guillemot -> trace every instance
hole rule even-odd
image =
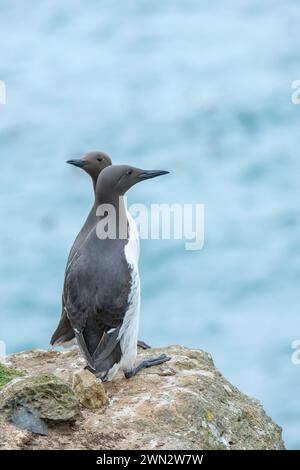
[[[110,157],[105,152],[87,152],[82,158],[69,160],[66,162],[84,170],[91,177],[94,191],[94,195],[98,176],[103,169],[112,164]],[[72,329],[64,307],[64,298],[62,295],[62,311],[59,323],[51,338],[50,343],[53,346],[62,345],[70,341],[75,337],[73,329]],[[66,268],[67,271],[78,248],[96,222],[97,221],[95,213],[96,205],[95,207],[95,199],[93,205],[83,226],[76,237],[69,253]]]
[[[112,165],[112,161],[107,153],[96,151],[86,153],[82,158],[68,160],[67,163],[82,169],[91,177],[93,186],[94,196],[98,177],[102,170],[108,166]],[[75,335],[68,319],[64,305],[64,298],[62,295],[62,311],[59,323],[49,343],[53,346],[63,345],[74,339]],[[67,261],[66,272],[68,270],[73,258],[74,254],[76,254],[78,248],[97,221],[96,212],[96,202],[94,197],[94,203],[84,224],[77,236],[71,248]],[[132,234],[134,234],[134,238],[138,255],[139,256],[140,249],[138,233],[136,227],[136,225],[129,211],[127,214]],[[144,349],[150,349],[149,345],[143,341],[138,340],[138,346]]]
[[[113,165],[104,169],[98,177],[95,200],[97,205],[96,215],[100,216],[99,221],[91,230],[79,247],[65,275],[64,290],[65,310],[82,353],[90,369],[104,380],[111,380],[119,369],[123,370],[126,378],[130,378],[143,368],[160,364],[170,359],[165,355],[144,361],[135,368],[134,365],[137,354],[137,343],[140,307],[140,283],[137,251],[124,200],[124,195],[135,183],[169,173],[165,171],[146,171],[126,165]],[[109,231],[115,228],[115,237]]]

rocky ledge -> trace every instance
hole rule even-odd
[[[284,449],[280,428],[265,413],[259,402],[243,394],[225,379],[215,367],[210,355],[203,351],[176,346],[140,352],[139,359],[164,353],[172,357],[169,362],[143,371],[129,381],[120,373],[112,382],[103,384],[84,368],[84,362],[76,348],[62,351],[29,350],[5,358],[5,366],[0,366],[0,449],[169,449]],[[21,429],[28,418],[33,428],[27,425],[26,429]]]

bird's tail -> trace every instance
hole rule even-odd
[[[53,346],[57,346],[62,344],[71,340],[75,337],[74,331],[71,326],[70,322],[65,312],[66,311],[63,311],[59,324],[56,329],[51,339],[50,344]]]

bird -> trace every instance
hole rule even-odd
[[[107,153],[98,151],[92,151],[83,155],[83,157],[79,159],[71,159],[66,162],[68,163],[82,169],[91,177],[94,193],[95,195],[96,186],[98,177],[102,170],[108,166],[112,165],[112,161]],[[74,339],[75,335],[73,329],[72,329],[64,307],[64,299],[62,295],[62,311],[59,323],[51,338],[50,343],[53,346],[63,345]],[[67,262],[66,271],[67,271],[78,248],[86,236],[97,221],[97,218],[95,212],[95,201],[84,224],[76,238],[71,248]],[[140,247],[138,234],[134,220],[129,212],[127,213],[132,232],[134,233],[136,245],[136,249],[139,256]],[[138,340],[138,346],[144,349],[150,349],[150,346],[146,342]]]
[[[111,158],[106,153],[94,151],[86,153],[82,158],[68,160],[67,163],[82,169],[91,176],[94,192],[95,192],[97,181],[99,175],[103,169],[112,164]],[[50,343],[53,346],[57,346],[62,345],[70,341],[75,337],[73,329],[72,329],[64,307],[64,298],[62,295],[62,311],[59,323],[51,338]],[[83,226],[74,241],[67,259],[66,273],[68,269],[75,253],[80,245],[96,222],[97,221],[95,213],[95,199],[93,205]]]
[[[81,351],[87,363],[87,368],[104,381],[112,380],[120,368],[128,380],[144,368],[154,366],[170,360],[165,354],[143,361],[136,367],[134,366],[137,354],[137,343],[140,308],[140,282],[137,251],[124,200],[125,193],[136,183],[170,173],[163,170],[144,170],[127,165],[112,165],[105,168],[99,175],[96,187],[95,199],[97,207],[96,211],[99,221],[90,231],[78,248],[71,264],[65,275],[64,290],[65,310]],[[116,229],[115,237],[104,227]]]

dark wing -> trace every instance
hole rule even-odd
[[[127,308],[128,294],[124,286],[115,287],[119,284],[113,280],[118,278],[117,274],[120,266],[113,266],[110,257],[101,253],[101,247],[107,247],[103,240],[98,239],[93,229],[77,252],[66,272],[64,294],[64,298],[66,311],[80,348],[90,367],[97,371],[105,371],[110,369],[115,363],[120,361],[121,355],[119,340],[119,333]]]
[[[75,336],[74,332],[72,328],[66,312],[64,296],[65,292],[65,286],[64,286],[62,298],[62,311],[60,320],[58,325],[51,339],[50,344],[53,345],[59,345],[65,342],[72,340]],[[91,230],[97,221],[92,208],[85,222],[77,236],[74,241],[69,254],[66,267],[65,274],[66,275],[68,271],[73,260],[76,256],[78,250]]]

